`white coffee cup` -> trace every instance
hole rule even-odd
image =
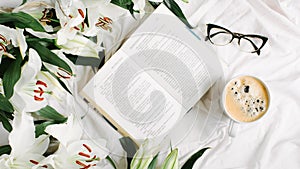
[[[238,131],[239,124],[252,123],[257,121],[263,117],[268,113],[270,106],[270,93],[268,88],[264,82],[256,77],[248,75],[240,75],[230,80],[225,86],[222,93],[222,99],[221,97],[222,105],[223,109],[225,113],[231,120],[229,128],[229,135],[235,137]],[[229,99],[232,103],[231,107],[240,108],[240,110],[236,109],[230,109],[227,103],[228,103],[226,99]],[[262,96],[261,100],[255,98],[255,94],[257,98],[260,94]],[[246,94],[245,89],[248,85],[248,91]],[[237,118],[240,114],[240,117],[245,117],[245,119]],[[241,84],[236,85],[235,82],[240,82]],[[260,105],[262,107],[254,107]],[[247,84],[251,82],[253,84]],[[257,88],[257,90],[254,89]]]

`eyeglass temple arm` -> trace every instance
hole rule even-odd
[[[228,33],[229,35],[229,33],[225,31],[221,31],[219,32],[215,32],[217,33],[210,34],[205,37],[205,41],[206,41],[210,38],[212,38],[217,35],[221,33]]]

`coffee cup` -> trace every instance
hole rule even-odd
[[[256,77],[247,75],[241,75],[243,76],[238,76],[230,80],[225,86],[223,90],[222,97],[222,103],[225,114],[232,120],[230,124],[229,133],[230,136],[235,136],[238,131],[238,124],[245,123],[251,123],[256,121],[260,119],[268,112],[270,105],[270,94],[268,89],[265,83],[261,80]]]

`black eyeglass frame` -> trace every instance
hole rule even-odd
[[[268,40],[268,38],[264,36],[252,34],[244,34],[233,32],[223,27],[217,25],[211,24],[207,24],[207,35],[205,39],[205,40],[209,40],[212,44],[216,44],[209,38],[211,37],[210,32],[212,28],[215,28],[222,29],[227,32],[231,34],[232,36],[232,37],[228,44],[230,43],[236,38],[238,39],[238,43],[240,46],[240,41],[242,38],[249,41],[251,43],[255,50],[250,52],[251,53],[258,53],[256,54],[260,55],[260,51],[264,45],[265,45]],[[262,40],[262,43],[260,47],[258,47],[249,39],[246,37],[258,38]]]

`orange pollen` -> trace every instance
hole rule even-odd
[[[44,92],[42,88],[40,87],[37,88],[40,90],[34,90],[35,93],[39,93],[40,96],[42,96]]]
[[[0,39],[5,43],[7,43],[7,39],[1,34],[0,35]]]
[[[64,69],[59,67],[58,69],[63,72],[67,74],[67,76],[63,75],[59,72],[57,72],[57,75],[60,77],[68,79],[72,76],[72,74]]]
[[[41,85],[45,87],[47,87],[47,84],[44,82],[40,80],[39,79],[36,83],[36,85]]]
[[[79,152],[78,155],[85,157],[90,158],[90,155],[87,154],[82,152]]]
[[[76,26],[72,27],[77,30],[79,30],[81,29]]]
[[[112,22],[112,20],[108,17],[104,17],[103,20],[111,24]]]
[[[1,43],[0,44],[0,51],[4,50],[2,51],[7,52],[7,50],[5,46]]]
[[[79,169],[87,169],[91,167],[90,163],[89,165],[88,165],[84,167]]]
[[[44,99],[44,98],[36,96],[34,96],[34,100],[37,101],[43,101]]]
[[[84,18],[84,12],[80,9],[78,9],[78,11],[82,18]]]
[[[85,25],[84,26],[84,22],[81,23],[82,29],[84,29]]]
[[[30,160],[31,163],[35,165],[39,164],[40,163],[34,160]]]
[[[58,76],[65,79],[69,79],[70,77],[69,76],[65,76],[61,74],[58,72],[57,71]]]
[[[83,163],[78,160],[74,161],[77,162],[75,163],[83,167],[86,167],[87,165]]]
[[[90,152],[92,152],[92,149],[88,146],[85,144],[82,145]]]

